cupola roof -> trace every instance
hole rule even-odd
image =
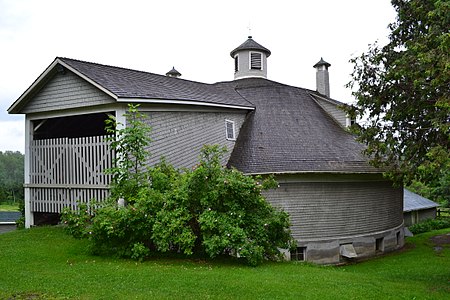
[[[242,44],[236,48],[230,53],[231,57],[234,57],[237,52],[244,50],[255,50],[260,51],[266,53],[267,58],[268,57],[271,55],[271,51],[268,49],[259,44],[252,39],[252,36],[248,36],[248,39]]]
[[[327,68],[331,66],[331,64],[323,60],[322,56],[320,60],[320,61],[316,63],[313,67],[315,68],[325,65]]]
[[[173,67],[171,70],[166,73],[166,76],[173,77],[180,77],[182,74],[179,72]]]

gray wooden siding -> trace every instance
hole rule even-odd
[[[152,141],[148,149],[151,153],[151,157],[149,162],[151,166],[159,162],[162,155],[163,157],[177,168],[190,168],[198,163],[200,151],[203,145],[208,144],[216,144],[226,146],[228,150],[223,162],[225,164],[228,160],[235,143],[235,141],[226,140],[225,119],[235,121],[236,136],[238,136],[240,128],[245,118],[245,114],[241,113],[205,112],[148,112],[146,121],[152,128],[151,136]]]
[[[318,102],[323,109],[329,114],[339,123],[343,126],[345,127],[346,125],[346,113],[342,110],[336,105],[329,102],[321,99],[319,97]]]
[[[281,183],[279,189],[267,191],[267,199],[274,205],[282,208],[290,214],[292,224],[291,228],[294,238],[301,240],[343,237],[377,232],[390,229],[402,224],[403,218],[403,208],[402,189],[394,189],[389,182],[298,182],[296,183]]]
[[[43,112],[81,107],[87,107],[114,102],[114,99],[101,91],[71,72],[67,70],[65,74],[61,74],[57,73],[27,104],[23,109],[23,113],[28,113]]]

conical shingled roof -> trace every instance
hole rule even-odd
[[[379,169],[369,165],[368,160],[362,153],[365,147],[356,141],[354,137],[344,129],[324,111],[314,99],[310,91],[260,78],[248,78],[226,83],[222,83],[235,90],[245,99],[255,105],[256,109],[249,113],[245,122],[241,127],[238,139],[229,159],[228,165],[248,174],[291,173],[305,173],[309,172],[328,173],[381,173]]]
[[[252,36],[249,36],[247,40],[242,44],[229,53],[231,57],[234,57],[237,52],[244,50],[255,50],[265,52],[268,58],[271,54],[271,51],[268,49],[259,44],[252,39]]]
[[[320,66],[325,65],[327,68],[331,66],[331,64],[323,60],[322,56],[320,60],[320,61],[316,63],[313,67],[316,68]]]
[[[166,76],[175,77],[180,77],[182,74],[173,67],[171,70],[166,73]]]

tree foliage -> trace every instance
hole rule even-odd
[[[450,45],[450,2],[438,0],[393,0],[392,3],[397,13],[396,21],[388,26],[391,31],[387,45],[381,46],[376,43],[370,46],[367,52],[353,59],[354,67],[352,79],[348,86],[357,90],[353,92],[357,102],[349,111],[354,116],[367,120],[361,125],[357,125],[352,129],[359,135],[359,140],[367,144],[367,152],[374,165],[386,168],[386,174],[399,184],[403,183],[420,182],[438,192],[443,188],[442,184],[448,184],[450,158],[449,153],[450,103],[449,99],[450,65],[449,53]]]
[[[21,152],[6,151],[4,152],[0,151],[0,202],[12,202],[23,201],[24,193],[23,189],[24,177],[24,156]]]
[[[111,171],[115,179],[112,184],[112,197],[108,202],[97,208],[83,206],[77,211],[64,210],[62,218],[67,225],[68,232],[77,237],[88,237],[92,242],[94,253],[114,253],[120,256],[142,259],[150,253],[174,252],[189,255],[213,257],[227,255],[244,258],[249,265],[257,265],[265,259],[275,260],[281,258],[280,249],[287,249],[296,244],[290,235],[288,214],[272,207],[261,194],[263,190],[276,187],[276,181],[271,177],[254,177],[246,176],[234,169],[228,169],[220,164],[225,149],[218,146],[205,146],[202,151],[199,164],[193,168],[181,171],[177,170],[163,159],[160,163],[150,168],[144,168],[145,160],[148,155],[143,148],[148,144],[144,136],[148,131],[144,122],[128,122],[128,130],[118,129],[114,147],[120,159]],[[117,197],[124,197],[128,205],[124,207],[117,205]],[[128,114],[137,115],[136,107],[130,107]],[[131,158],[131,163],[123,161]]]

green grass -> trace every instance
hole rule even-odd
[[[274,263],[267,263],[255,268],[245,266],[233,261],[209,261],[161,258],[138,263],[133,261],[91,256],[87,250],[87,241],[73,239],[65,234],[61,228],[54,227],[26,229],[0,235],[0,299],[204,299],[390,299],[447,299],[450,294],[450,248],[448,244],[439,252],[435,251],[429,237],[439,234],[450,233],[448,229],[422,234],[410,239],[405,251],[400,252],[357,264],[338,267],[326,267],[294,262]]]
[[[0,203],[0,211],[19,211],[19,204],[17,203]]]

